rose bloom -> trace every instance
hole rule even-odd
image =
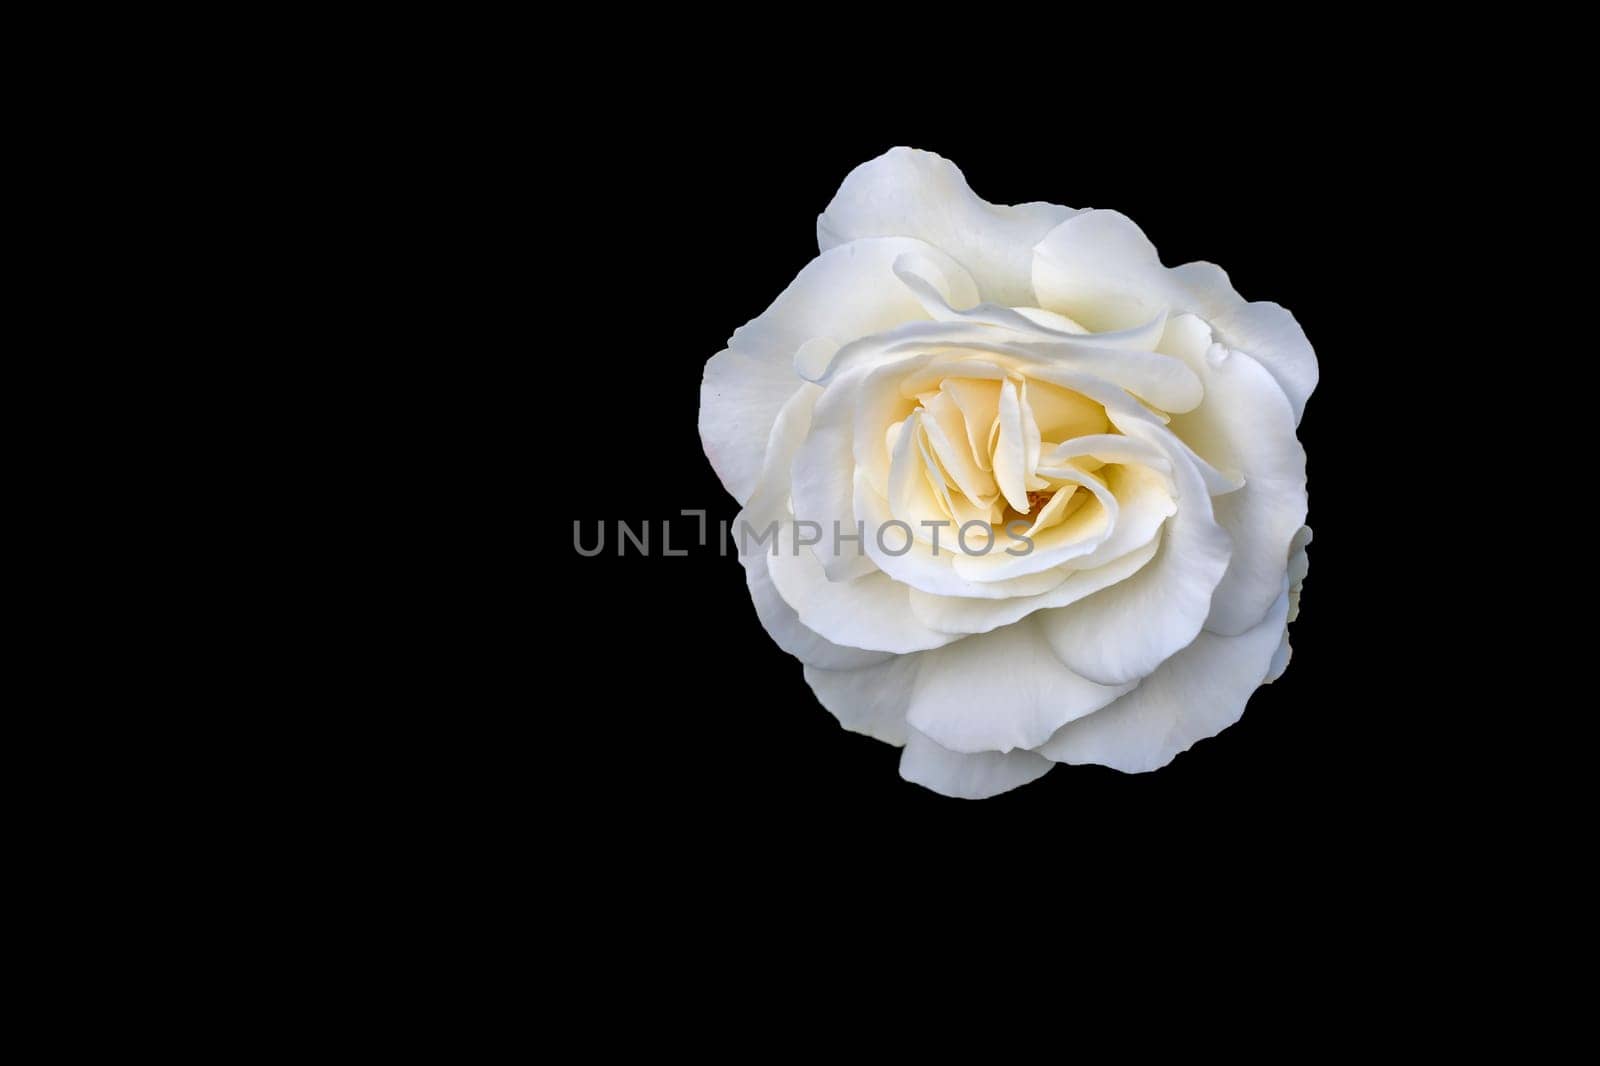
[[[1144,234],[1123,214],[1042,204],[992,205],[976,197],[955,165],[932,153],[898,148],[853,170],[818,221],[819,253],[764,313],[738,330],[704,368],[699,427],[706,452],[721,481],[742,506],[735,537],[759,620],[781,647],[802,661],[805,681],[844,727],[902,747],[901,776],[947,796],[984,798],[1037,779],[1058,763],[1097,763],[1130,772],[1153,770],[1238,720],[1253,690],[1284,672],[1308,543],[1305,458],[1295,430],[1319,372],[1312,349],[1293,317],[1276,303],[1245,302],[1219,267],[1200,262],[1167,269]]]

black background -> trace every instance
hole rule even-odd
[[[1099,841],[1138,851],[1178,841],[1268,849],[1372,837],[1381,800],[1401,756],[1400,738],[1425,712],[1390,676],[1394,628],[1408,624],[1400,588],[1410,557],[1403,524],[1374,522],[1374,498],[1386,472],[1365,444],[1398,412],[1372,399],[1375,366],[1392,390],[1408,359],[1397,350],[1417,342],[1394,324],[1425,238],[1417,212],[1424,194],[1405,162],[1365,138],[1361,120],[1330,113],[1259,124],[1246,145],[1157,134],[1123,144],[940,122],[797,120],[762,124],[645,116],[615,139],[590,130],[547,156],[539,213],[526,252],[534,263],[531,452],[554,446],[559,471],[523,485],[536,518],[533,572],[537,775],[556,811],[602,818],[613,832],[582,836],[585,849],[663,848],[678,856],[748,854],[812,841],[825,850],[861,844],[901,853],[928,846],[986,849],[1006,840]],[[814,699],[796,661],[773,644],[757,621],[736,558],[695,546],[682,509],[704,508],[715,523],[738,512],[704,458],[696,427],[702,366],[816,254],[815,220],[851,168],[902,142],[953,159],[978,195],[999,204],[1038,200],[1123,211],[1145,230],[1168,265],[1201,259],[1221,264],[1246,298],[1278,301],[1294,313],[1317,350],[1322,375],[1299,430],[1308,455],[1312,559],[1287,675],[1253,695],[1242,721],[1149,775],[1065,765],[1019,790],[978,802],[947,799],[898,778],[899,749],[844,731]],[[687,558],[616,556],[615,522],[650,522],[655,541],[666,518]],[[591,543],[598,522],[607,525],[607,552],[591,560],[572,550],[575,520]]]

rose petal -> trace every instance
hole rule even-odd
[[[897,236],[918,238],[950,254],[979,280],[980,299],[1007,305],[1035,305],[1031,280],[1033,245],[1055,226],[1075,213],[1072,209],[1042,202],[1011,206],[989,204],[973,194],[960,170],[952,163],[932,153],[900,147],[853,169],[817,222],[819,247],[825,250],[864,237]]]
[[[993,453],[993,472],[1000,491],[1012,508],[1022,514],[1029,513],[1025,475],[1030,472],[1026,462],[1026,445],[1020,401],[1015,384],[1008,379],[1001,384],[998,421],[998,434]]]
[[[790,470],[790,497],[795,520],[816,522],[823,530],[823,541],[809,549],[822,564],[829,581],[842,581],[875,572],[876,568],[858,542],[844,539],[858,532],[853,503],[855,465],[853,439],[855,411],[861,381],[866,377],[864,371],[834,382],[817,400],[806,437],[794,455]]]
[[[1057,226],[1035,246],[1032,278],[1039,305],[1065,315],[1095,331],[1127,328],[1169,310],[1192,310],[1173,305],[1174,286],[1168,280],[1154,248],[1137,226],[1115,211],[1087,210]]]
[[[1031,540],[1031,549],[1023,554],[1015,555],[1002,551],[979,555],[959,555],[952,561],[956,574],[969,581],[983,583],[1011,580],[1045,572],[1071,562],[1075,565],[1090,556],[1115,535],[1119,520],[1120,506],[1115,490],[1095,476],[1070,467],[1056,470],[1059,479],[1073,482],[1094,496],[1063,521],[1042,532],[1022,534]]]
[[[767,362],[727,349],[712,357],[706,364],[700,394],[699,429],[705,453],[723,486],[742,506],[754,490],[764,462],[766,443],[779,411],[803,383],[788,366]]]
[[[953,286],[957,298],[975,293],[970,279],[954,260],[919,241],[902,238],[882,238],[854,242],[828,250],[806,265],[766,311],[733,333],[728,347],[756,358],[793,368],[796,354],[811,340],[826,337],[839,345],[910,322],[928,320],[918,300],[893,273],[894,262],[901,256],[913,252],[938,265]]]
[[[806,384],[789,399],[777,416],[766,447],[767,458],[755,490],[735,521],[733,534],[759,620],[780,647],[805,662],[836,669],[848,669],[882,662],[886,653],[836,646],[802,624],[797,613],[778,592],[769,573],[770,551],[783,546],[781,535],[787,524],[787,481],[782,475],[806,431],[821,390]],[[774,522],[780,539],[759,543],[755,540]]]
[[[1313,349],[1300,325],[1289,311],[1273,301],[1247,301],[1235,291],[1225,271],[1212,263],[1196,262],[1173,268],[1171,275],[1191,296],[1189,302],[1215,329],[1220,340],[1232,348],[1249,353],[1267,369],[1289,398],[1297,426],[1307,401],[1319,381],[1319,366]]]
[[[706,453],[725,488],[742,504],[747,502],[765,458],[765,443],[781,406],[803,383],[796,366],[827,365],[839,347],[858,338],[927,317],[917,299],[893,273],[894,261],[908,253],[938,267],[953,299],[976,296],[976,290],[962,268],[950,258],[919,241],[904,239],[867,240],[829,250],[811,261],[766,310],[733,334],[727,349],[708,360],[702,381],[699,426]]]
[[[1093,332],[1063,314],[1035,307],[1010,307],[989,303],[956,306],[951,297],[952,288],[943,282],[935,265],[908,253],[896,261],[894,272],[918,300],[928,317],[936,321],[993,327],[1035,342],[1087,343],[1103,348],[1151,351],[1163,331],[1166,312],[1158,310],[1148,319],[1115,331]]]
[[[1130,551],[1159,541],[1162,525],[1177,511],[1172,480],[1157,469],[1140,465],[1117,465],[1104,468],[1103,472],[1108,487],[1118,501],[1117,520],[1108,537],[1090,553],[1072,559],[1068,565],[1074,572],[1094,570],[1120,558]]]
[[[931,268],[918,268],[912,256],[902,256],[893,269],[919,301],[927,315],[935,320],[993,327],[994,336],[966,338],[969,343],[993,342],[994,348],[1036,363],[1052,364],[1114,383],[1166,411],[1188,411],[1200,403],[1202,396],[1200,380],[1185,363],[1154,350],[1163,335],[1167,315],[1164,308],[1136,327],[1114,333],[1075,334],[1040,325],[1038,318],[1049,311],[1030,317],[1011,309],[984,305],[965,311],[954,310],[937,286]]]
[[[905,718],[919,657],[914,654],[895,656],[884,662],[851,670],[830,670],[807,664],[803,675],[819,701],[840,723],[843,728],[898,746],[906,744],[908,729]]]
[[[955,377],[944,380],[940,387],[962,413],[967,439],[979,471],[991,475],[988,483],[992,483],[992,456],[987,446],[988,435],[998,417],[1000,387],[998,380],[988,380]]]
[[[965,634],[984,633],[1015,622],[1037,611],[1066,606],[1129,577],[1149,562],[1159,548],[1160,538],[1151,538],[1146,544],[1093,569],[1072,571],[1058,586],[1040,595],[990,599],[931,595],[915,588],[910,593],[911,606],[923,623],[938,631]]]
[[[1127,683],[1146,676],[1174,652],[1190,643],[1205,623],[1214,591],[1229,563],[1230,539],[1213,518],[1211,500],[1194,466],[1170,442],[1170,433],[1130,423],[1134,435],[1166,449],[1177,490],[1176,512],[1166,523],[1162,546],[1156,558],[1132,577],[1065,608],[1043,612],[1034,616],[1058,657],[1076,673],[1104,684]]]
[[[1288,622],[1296,621],[1299,611],[1299,602],[1304,582],[1308,574],[1309,561],[1306,549],[1312,539],[1312,529],[1307,525],[1297,533],[1291,543],[1288,568],[1289,592],[1289,603]]]
[[[761,553],[754,553],[741,560],[745,568],[747,585],[760,622],[778,646],[804,663],[831,670],[850,670],[874,665],[892,659],[888,653],[835,645],[801,623],[797,614],[778,592],[771,580],[768,565],[771,557]]]
[[[992,752],[965,754],[949,751],[916,730],[909,730],[900,764],[900,777],[946,796],[967,799],[983,799],[1011,790],[1038,779],[1054,767],[1052,762],[1030,751]]]
[[[1197,313],[1215,328],[1222,341],[1257,358],[1288,396],[1296,425],[1319,376],[1316,358],[1300,327],[1286,310],[1271,302],[1249,303],[1238,295],[1224,271],[1210,263],[1193,263],[1169,269],[1162,266],[1154,247],[1130,219],[1114,211],[1083,211],[1052,230],[1036,245],[1032,277],[1040,306],[1062,313],[1094,330],[1110,323],[1125,325],[1152,310]]]
[[[1239,471],[1245,480],[1242,489],[1214,499],[1215,518],[1234,541],[1230,566],[1216,590],[1206,628],[1231,636],[1253,627],[1274,602],[1285,570],[1291,541],[1304,522],[1307,508],[1305,453],[1295,434],[1293,414],[1281,388],[1259,363],[1247,355],[1213,344],[1199,367],[1206,388],[1206,402],[1193,412],[1174,416],[1170,429],[1204,458],[1219,468]]]
[[[1101,686],[1078,675],[1062,664],[1029,619],[922,654],[907,715],[908,723],[951,751],[966,753],[1034,748],[1046,741],[1062,724],[1097,710],[1129,690],[1131,686]]]
[[[874,564],[895,580],[930,593],[942,595],[993,598],[1040,594],[1061,583],[1067,574],[1057,568],[1004,581],[984,582],[969,581],[956,574],[953,563],[960,557],[956,543],[957,529],[941,530],[939,553],[935,555],[928,541],[912,536],[909,550],[901,551],[905,541],[904,530],[889,524],[893,519],[887,500],[875,490],[865,472],[858,469],[855,476],[854,510],[865,527],[864,548]],[[1002,533],[993,549],[997,553],[1021,548]],[[975,548],[984,542],[974,535],[971,540]]]
[[[1110,424],[1104,407],[1080,393],[1035,378],[1030,380],[1028,390],[1028,403],[1044,440],[1065,441],[1080,437],[1105,433]]]
[[[1262,684],[1271,684],[1280,678],[1286,670],[1290,660],[1292,651],[1288,632],[1286,629],[1279,646],[1274,655]]]
[[[783,599],[794,609],[803,625],[837,645],[902,654],[943,646],[958,637],[931,629],[921,622],[909,605],[910,588],[877,571],[848,581],[830,582],[817,558],[803,545],[796,551],[793,527],[783,529],[779,539],[779,552],[767,559],[772,582]]]
[[[1241,717],[1248,699],[1268,673],[1281,642],[1287,609],[1286,592],[1257,626],[1240,635],[1230,637],[1204,632],[1126,695],[1100,711],[1065,725],[1039,752],[1055,761],[1077,764],[1095,763],[1132,773],[1158,769],[1199,740],[1216,735]]]
[[[991,473],[979,465],[970,446],[970,433],[963,411],[949,391],[942,389],[924,404],[928,416],[923,423],[929,441],[944,468],[949,471],[960,490],[974,506],[982,506],[982,501],[992,499],[998,488]]]

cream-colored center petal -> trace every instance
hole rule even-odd
[[[947,378],[940,386],[940,391],[947,395],[962,415],[966,436],[977,466],[986,473],[992,470],[990,432],[997,419],[1000,389],[998,381],[958,378]]]
[[[1034,362],[1024,352],[955,342],[921,354],[903,368],[887,366],[867,371],[855,415],[856,511],[870,516],[872,491],[883,506],[877,528],[890,519],[903,527],[887,534],[873,558],[882,569],[928,593],[990,599],[1013,594],[1015,585],[1105,566],[1149,544],[1176,508],[1172,469],[1166,458],[1133,430],[1166,422],[1165,411],[1153,410],[1118,385],[1078,369]],[[971,533],[973,524],[988,526],[992,536]],[[1021,538],[1030,542],[1026,551],[1009,551]]]
[[[928,417],[924,419],[925,431],[941,464],[950,473],[960,490],[975,507],[987,499],[991,499],[998,490],[990,469],[980,465],[970,443],[971,435],[962,411],[950,394],[942,389],[937,392],[925,394],[921,404]]]
[[[1026,496],[1028,490],[1027,447],[1021,401],[1016,384],[1008,379],[1001,383],[999,414],[992,459],[995,478],[1001,493],[1012,508],[1022,514],[1030,512]]]
[[[1075,540],[1106,537],[1116,509],[1105,505],[1107,464],[1127,460],[1106,442],[1121,440],[1103,404],[1065,385],[1029,377],[1003,365],[954,353],[902,380],[899,389],[904,416],[886,423],[883,440],[888,457],[887,496],[891,515],[910,526],[916,540],[929,542],[934,536],[924,523],[948,522],[957,527],[980,521],[993,527],[997,537],[1022,532],[1029,538],[1045,537],[1052,546],[1067,547]],[[953,529],[938,540],[942,546],[953,543]]]

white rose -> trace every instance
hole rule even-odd
[[[1141,231],[1122,214],[1037,203],[1002,207],[979,200],[950,161],[901,147],[852,171],[818,222],[820,255],[704,368],[699,428],[711,465],[743,507],[737,524],[759,532],[778,521],[777,540],[739,542],[756,613],[777,644],[800,659],[816,697],[845,727],[902,747],[901,776],[948,796],[989,797],[1040,777],[1056,763],[1097,763],[1130,772],[1153,770],[1238,720],[1253,689],[1282,673],[1305,565],[1306,463],[1295,429],[1319,374],[1313,351],[1293,317],[1277,304],[1245,302],[1220,268],[1202,262],[1166,269]]]

